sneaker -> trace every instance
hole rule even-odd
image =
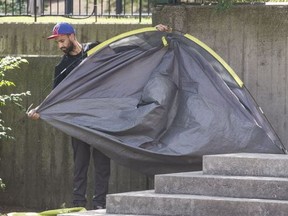
[[[93,210],[104,209],[105,209],[105,207],[97,205],[98,206],[93,206]]]

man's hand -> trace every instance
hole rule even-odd
[[[31,109],[27,114],[29,118],[33,119],[34,120],[38,120],[40,118],[40,114],[36,112],[36,109]]]
[[[168,26],[161,24],[159,24],[154,27],[159,31],[171,31],[171,28]]]

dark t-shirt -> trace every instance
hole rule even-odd
[[[83,49],[81,50],[83,51],[78,54],[73,56],[68,54],[63,55],[63,56],[60,62],[55,68],[54,81],[53,88],[55,88],[67,75],[87,57],[87,51],[101,43],[97,42],[94,42],[96,43],[88,43],[82,44]]]

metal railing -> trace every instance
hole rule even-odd
[[[141,18],[144,17],[151,16],[151,8],[154,0],[0,0],[0,16],[35,16],[35,22],[38,15],[39,16],[59,16],[76,17],[83,18],[92,16],[99,17],[132,17],[137,18],[138,16],[141,23]]]
[[[139,23],[142,17],[148,17],[152,15],[152,11],[151,8],[157,4],[198,4],[202,5],[205,4],[217,4],[218,0],[0,0],[0,16],[34,16],[36,21],[38,16],[55,16],[78,17],[84,18],[94,16],[97,22],[97,17],[131,17],[135,18],[139,17]],[[235,3],[248,2],[252,0],[235,0]],[[258,2],[262,0],[255,0],[252,2]],[[234,0],[223,0],[228,2]],[[279,0],[283,2],[288,0]]]

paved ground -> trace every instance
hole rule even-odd
[[[2,214],[6,214],[12,212],[40,212],[44,210],[39,210],[31,208],[28,208],[16,206],[10,206],[2,205],[0,202],[0,215]]]

